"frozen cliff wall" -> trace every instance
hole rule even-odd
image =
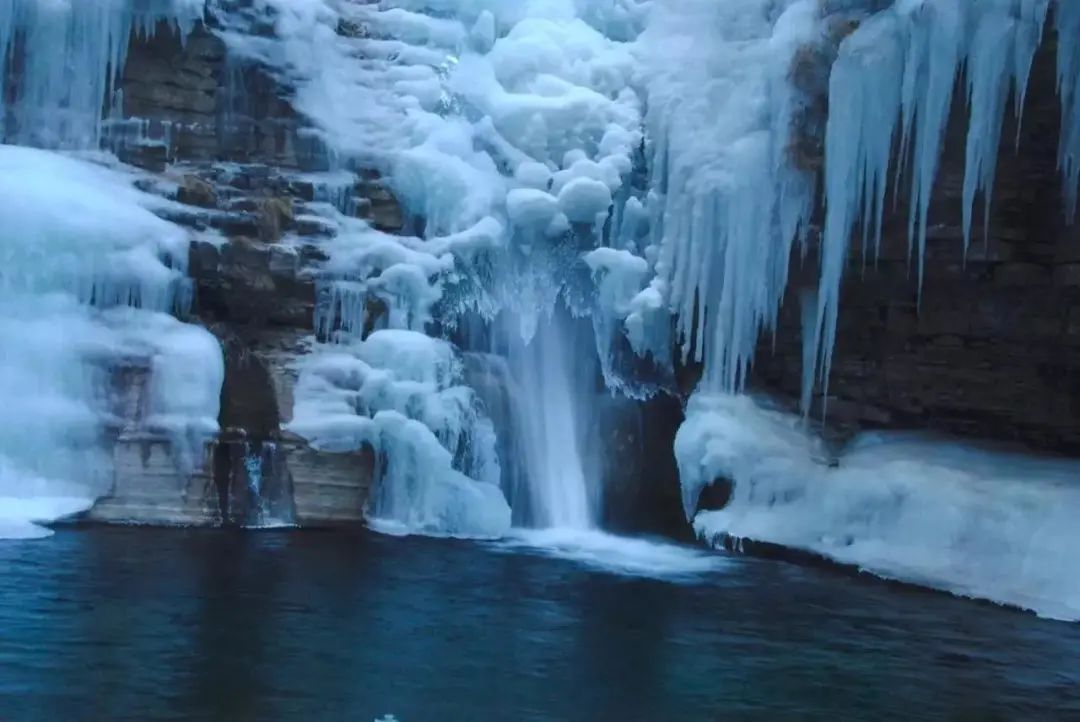
[[[1069,197],[1062,183],[1062,147],[1072,129],[1063,127],[1058,72],[1059,40],[1049,23],[1045,40],[1034,57],[1021,124],[1013,101],[1002,109],[1002,129],[994,160],[997,168],[989,214],[984,220],[981,203],[975,209],[969,241],[965,233],[965,185],[970,115],[960,86],[945,128],[940,166],[929,200],[924,270],[921,281],[917,261],[909,246],[908,193],[894,206],[891,190],[884,211],[880,252],[875,259],[856,240],[848,254],[840,293],[835,352],[828,389],[828,420],[843,426],[926,428],[980,437],[1023,441],[1037,447],[1070,451],[1080,439],[1080,229],[1068,220]],[[755,365],[756,383],[796,399],[804,383],[804,298],[815,303],[819,286],[818,245],[812,242],[810,257],[794,261],[777,332],[760,343]],[[820,386],[814,398],[815,414],[823,410]]]

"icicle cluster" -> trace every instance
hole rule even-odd
[[[988,224],[1004,117],[1010,96],[1019,116],[1023,110],[1034,55],[1042,40],[1051,0],[923,0],[897,3],[867,20],[843,42],[830,81],[830,113],[826,135],[826,220],[822,243],[822,268],[815,324],[803,331],[813,339],[812,361],[804,370],[804,406],[816,381],[827,385],[835,341],[840,287],[851,236],[859,234],[867,255],[877,254],[890,177],[910,177],[909,236],[920,285],[923,277],[929,207],[958,76],[964,74],[969,112],[963,216],[965,250],[971,240],[976,199],[982,195],[984,229]],[[1067,212],[1073,218],[1080,179],[1080,102],[1077,97],[1080,69],[1080,5],[1069,0],[1053,3],[1059,42],[1058,85],[1063,106],[1060,166],[1064,177]],[[899,147],[898,165],[893,166],[895,144]]]
[[[1035,610],[1042,615],[1071,620],[1080,619],[1080,591],[1070,550],[1076,543],[1075,527],[1066,511],[1080,502],[1077,464],[900,435],[864,435],[830,460],[820,439],[810,436],[802,419],[761,405],[749,397],[714,393],[705,385],[691,399],[675,443],[685,510],[699,536],[715,544],[738,545],[748,540],[806,550],[877,574]],[[958,79],[966,97],[968,120],[963,218],[965,249],[977,224],[976,200],[983,200],[982,226],[987,226],[1005,117],[1010,102],[1022,114],[1034,57],[1052,16],[1058,39],[1057,79],[1062,108],[1060,161],[1068,217],[1075,218],[1080,176],[1080,4],[1071,0],[898,0],[868,17],[841,44],[830,80],[825,169],[826,212],[819,287],[804,296],[804,407],[808,407],[815,382],[827,383],[836,335],[840,287],[852,239],[862,241],[864,257],[877,254],[890,184],[910,195],[909,246],[921,283],[930,203]],[[701,490],[719,479],[733,483],[731,497],[722,510],[697,512]],[[717,316],[701,298],[680,313],[716,324]],[[706,369],[727,369],[726,389],[738,389],[728,360],[712,358],[706,348]],[[719,336],[720,354],[741,344],[739,333]],[[690,257],[710,268],[710,246],[703,244]],[[854,1],[847,7],[871,7]]]
[[[804,232],[815,192],[811,176],[792,170],[786,158],[789,128],[798,99],[787,77],[795,51],[814,38],[817,2],[748,0],[719,3],[708,0],[657,1],[638,47],[650,107],[646,122],[652,147],[652,190],[649,200],[653,242],[658,245],[655,280],[637,303],[636,324],[647,314],[660,312],[658,296],[676,316],[684,359],[705,360],[705,385],[711,388],[740,388],[744,382],[760,332],[773,327],[788,275],[788,262],[794,240]]]
[[[11,95],[0,93],[0,138],[15,143],[53,148],[97,148],[103,129],[102,108],[111,106],[122,73],[132,34],[145,37],[153,34],[158,23],[169,23],[184,39],[204,13],[204,0],[0,0],[0,87],[11,86]]]

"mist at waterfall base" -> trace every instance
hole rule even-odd
[[[505,453],[504,487],[512,506],[514,525],[495,548],[508,552],[536,553],[561,558],[620,575],[639,576],[676,581],[723,570],[724,560],[703,550],[655,538],[633,538],[604,532],[600,515],[605,485],[603,458],[605,451],[600,430],[613,423],[596,401],[605,391],[599,366],[591,352],[593,341],[591,325],[562,310],[539,320],[534,336],[527,342],[521,337],[518,317],[504,318],[498,338],[489,344],[503,355],[486,355],[483,361],[506,369],[498,378],[508,391],[514,445]]]

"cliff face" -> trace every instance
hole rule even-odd
[[[288,93],[259,67],[230,58],[221,39],[201,25],[183,43],[163,24],[152,38],[133,38],[122,81],[123,122],[112,123],[107,139],[122,160],[152,173],[151,189],[179,202],[167,215],[194,232],[188,268],[194,283],[193,316],[220,339],[225,357],[225,379],[221,394],[220,438],[208,447],[200,469],[182,469],[170,453],[168,440],[121,432],[114,451],[115,481],[112,491],[89,512],[89,519],[108,522],[241,525],[294,524],[313,526],[361,521],[375,462],[370,449],[357,454],[323,454],[279,429],[292,418],[294,363],[305,351],[305,338],[312,333],[316,295],[315,272],[323,258],[312,242],[329,231],[306,207],[319,199],[317,174],[327,168],[325,157],[285,98]],[[401,212],[372,175],[359,185],[339,191],[351,208],[385,231],[400,230]],[[137,418],[141,385],[135,377],[118,381],[127,400],[125,418]]]
[[[1024,443],[1048,450],[1075,450],[1080,442],[1080,227],[1066,223],[1057,155],[1061,111],[1056,92],[1054,44],[1049,38],[1037,56],[1019,138],[1014,112],[1007,113],[989,227],[982,228],[982,205],[977,203],[974,236],[965,256],[961,214],[967,125],[964,88],[958,88],[932,204],[924,280],[920,294],[917,267],[909,261],[907,211],[903,202],[888,215],[879,259],[865,259],[856,239],[849,259],[840,304],[838,340],[828,389],[827,420],[845,430],[882,427],[923,429]],[[802,370],[800,298],[817,287],[816,248],[805,259],[795,258],[776,337],[761,342],[753,377],[759,385],[795,400],[799,395]],[[815,414],[820,414],[823,398],[814,399]]]
[[[164,26],[150,39],[134,39],[122,81],[122,122],[106,136],[122,160],[154,173],[153,189],[177,201],[169,218],[193,230],[189,272],[195,284],[193,314],[220,339],[226,359],[220,418],[222,433],[194,473],[178,468],[165,440],[121,433],[116,445],[117,480],[112,494],[96,506],[90,517],[105,521],[236,524],[293,523],[313,525],[361,520],[376,461],[372,453],[322,455],[280,429],[292,418],[295,365],[315,327],[319,266],[326,260],[316,242],[335,231],[312,208],[328,202],[390,234],[404,231],[406,215],[375,173],[363,172],[343,184],[333,181],[327,154],[287,100],[291,92],[258,66],[231,57],[212,30],[201,26],[183,43]],[[1048,41],[1037,56],[1022,128],[1008,115],[989,228],[977,227],[965,254],[961,221],[966,114],[959,90],[934,196],[922,288],[909,258],[906,208],[901,201],[888,217],[880,257],[872,261],[856,249],[849,260],[840,306],[838,342],[829,385],[828,421],[842,428],[906,427],[1025,442],[1038,447],[1063,450],[1080,443],[1080,229],[1065,223],[1057,156],[1060,110],[1055,87],[1054,48]],[[612,400],[613,425],[606,431],[604,457],[611,464],[605,513],[609,527],[682,529],[671,446],[683,413],[668,398],[647,405]],[[755,384],[794,399],[799,396],[803,356],[800,299],[817,286],[818,264],[813,242],[806,258],[795,257],[777,334],[761,343],[752,378]],[[130,381],[131,415],[137,415],[139,384]],[[805,149],[809,168],[819,150],[809,138]],[[827,83],[827,72],[805,82]]]

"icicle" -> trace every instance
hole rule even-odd
[[[803,388],[804,407],[808,405],[816,367],[823,383],[827,383],[835,342],[840,286],[847,257],[849,240],[860,218],[864,229],[874,228],[874,249],[879,248],[890,157],[902,103],[901,87],[905,87],[905,39],[902,21],[893,14],[885,13],[870,19],[843,42],[830,79],[831,111],[826,130],[826,185],[827,203],[825,227],[821,245],[821,276],[817,302],[817,320],[812,343],[814,363],[804,369]]]
[[[1007,50],[1014,44],[1018,23],[1004,11],[984,13],[978,18],[969,56],[967,73],[970,113],[966,152],[966,169],[963,191],[963,224],[965,257],[971,240],[973,210],[977,193],[981,191],[984,199],[984,238],[988,236],[991,204],[1001,134],[1009,88],[1010,75],[1016,71],[1016,66],[1010,66]],[[1026,91],[1019,90],[1020,85],[1017,77],[1017,101]],[[1019,59],[1021,50],[1017,44],[1015,56]],[[1025,65],[1030,68],[1031,59],[1029,54]]]
[[[650,101],[647,122],[652,140],[654,200],[659,211],[653,222],[652,241],[659,246],[653,292],[666,294],[669,308],[677,318],[677,336],[684,360],[705,361],[704,384],[713,388],[736,389],[744,385],[760,332],[773,326],[786,283],[791,247],[809,218],[814,184],[787,162],[789,131],[797,101],[788,76],[796,49],[814,41],[818,8],[816,2],[789,2],[778,19],[771,15],[771,3],[754,0],[725,3],[696,0],[657,3],[640,43]],[[720,33],[699,42],[672,42],[672,38],[694,38],[703,33]]]
[[[1016,28],[1014,77],[1015,81],[1015,108],[1017,121],[1017,133],[1016,142],[1018,148],[1020,139],[1020,132],[1030,76],[1034,56],[1044,36],[1046,20],[1049,12],[1050,0],[1020,0],[1019,22]]]
[[[958,74],[966,72],[969,121],[962,209],[965,251],[970,242],[976,198],[982,193],[984,234],[988,229],[1005,109],[1012,88],[1018,121],[1022,116],[1034,55],[1043,35],[1050,0],[983,0],[962,3],[949,0],[905,0],[871,17],[843,43],[831,77],[826,156],[826,226],[823,239],[814,369],[804,369],[804,400],[816,378],[827,385],[835,340],[840,286],[850,239],[859,223],[865,236],[873,227],[876,251],[880,239],[883,198],[898,114],[900,121],[900,139],[894,179],[899,187],[903,172],[910,172],[909,246],[921,293],[924,277],[928,214]],[[1066,186],[1067,210],[1071,219],[1075,215],[1077,188],[1080,183],[1080,48],[1080,4],[1063,0],[1056,5],[1059,40],[1059,89],[1063,104],[1063,127],[1060,163]]]
[[[1062,105],[1062,122],[1059,166],[1065,183],[1066,214],[1069,221],[1073,222],[1076,218],[1078,195],[1080,191],[1080,3],[1073,0],[1059,0],[1056,9],[1056,24],[1058,36],[1058,90]]]
[[[0,83],[11,75],[11,62],[20,61],[13,103],[6,110],[0,98],[0,118],[7,112],[13,125],[3,134],[9,141],[52,148],[96,148],[102,139],[102,107],[111,107],[110,97],[121,79],[132,33],[142,38],[152,35],[158,22],[168,22],[184,40],[204,14],[204,0],[148,0],[136,4],[128,0],[113,0],[40,2],[36,0],[0,0]]]

